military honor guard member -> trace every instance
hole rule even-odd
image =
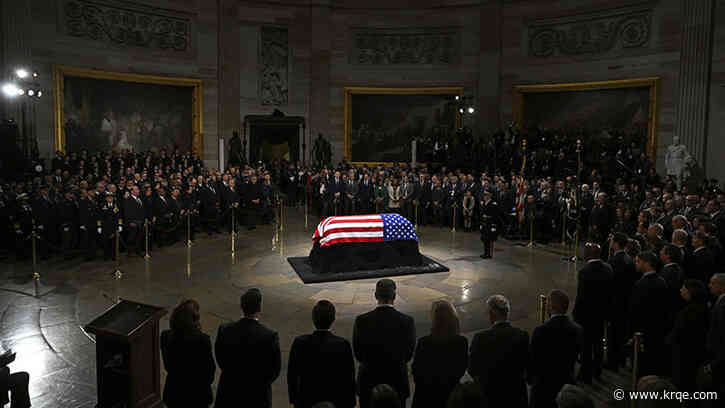
[[[491,259],[493,255],[493,244],[498,237],[499,221],[501,219],[500,210],[497,203],[492,200],[492,192],[489,190],[485,190],[483,194],[483,199],[481,202],[481,220],[480,227],[481,237],[484,247],[484,254],[480,255],[482,259]]]

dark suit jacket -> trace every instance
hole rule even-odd
[[[680,391],[694,391],[695,381],[697,370],[706,360],[706,345],[708,329],[709,311],[706,304],[691,302],[678,312],[674,322],[674,326],[665,341],[671,346],[672,358],[672,379]]]
[[[710,359],[713,372],[713,376],[718,383],[725,384],[725,296],[716,302],[711,311],[710,322],[710,326],[707,337],[707,348]],[[721,390],[724,387],[721,385]]]
[[[379,384],[389,384],[398,392],[401,397],[406,398],[410,395],[407,364],[412,358],[416,340],[414,319],[388,306],[379,306],[374,310],[361,315],[356,318],[353,329],[353,340],[354,354],[360,364],[358,377],[361,400],[361,405],[365,404],[373,387]]]
[[[681,296],[680,291],[684,281],[685,276],[682,268],[679,264],[674,263],[663,266],[658,275],[663,278],[667,284],[669,294],[671,315],[673,316],[684,307],[684,301]]]
[[[631,293],[635,283],[641,278],[641,274],[637,271],[633,259],[623,251],[616,253],[608,259],[613,271],[613,319],[626,319],[626,313]]]
[[[160,342],[164,366],[167,372],[166,380],[163,392],[163,401],[169,408],[182,407],[208,407],[212,402],[213,398],[211,386],[213,382],[216,369],[212,353],[210,337],[206,334],[198,330],[187,333],[176,332],[170,329],[162,332]]]
[[[446,406],[450,394],[465,373],[468,362],[468,341],[465,337],[458,335],[449,339],[441,340],[435,339],[430,335],[419,338],[412,365],[412,372],[415,384],[415,391],[412,403],[412,408],[440,408]]]
[[[529,336],[527,332],[511,326],[510,322],[500,322],[490,328],[476,334],[471,344],[470,353],[469,372],[472,377],[476,378],[490,407],[527,408],[527,396],[525,380],[529,362]]]
[[[666,282],[659,276],[655,273],[644,276],[635,284],[630,301],[628,314],[630,321],[629,330],[628,332],[630,337],[636,332],[643,332],[645,344],[663,344],[665,335],[669,332],[669,325],[670,317],[667,311],[670,310],[670,300],[668,296],[668,288]]]
[[[567,382],[574,380],[574,365],[582,346],[583,333],[581,327],[565,315],[553,317],[543,324],[535,328],[532,334],[530,352],[531,363],[529,377],[534,384],[557,384],[562,385]]]
[[[696,250],[693,252],[690,258],[687,274],[688,278],[698,279],[707,284],[712,275],[714,274],[716,269],[715,264],[715,260],[713,255],[709,248],[703,247],[702,249]]]
[[[131,196],[125,199],[123,203],[123,213],[125,218],[124,222],[127,224],[132,223],[137,223],[139,227],[142,226],[143,222],[146,217],[146,210],[143,204],[141,197],[137,197],[141,203],[140,204]]]
[[[589,262],[578,272],[578,282],[576,299],[572,314],[575,321],[586,328],[589,325],[601,325],[603,321],[609,318],[611,310],[614,276],[612,268],[610,265],[600,260]]]
[[[271,385],[279,376],[281,365],[281,357],[278,334],[253,319],[243,318],[237,322],[220,325],[215,344],[215,352],[218,366],[221,370],[215,405],[216,408],[237,407],[241,405],[253,407],[267,408],[271,407]]]
[[[287,375],[289,402],[297,408],[309,408],[319,402],[328,401],[333,403],[336,408],[352,408],[356,405],[355,386],[355,371],[353,355],[351,345],[346,339],[337,336],[328,331],[315,331],[314,333],[297,337],[291,347]]]

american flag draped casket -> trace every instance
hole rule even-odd
[[[418,245],[418,237],[412,223],[403,216],[393,213],[364,215],[327,217],[319,223],[313,234],[313,248],[309,256],[311,264],[322,272],[341,272],[357,270],[395,268],[393,267],[419,265],[421,261]]]

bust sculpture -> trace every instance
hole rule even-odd
[[[678,136],[674,136],[672,144],[668,146],[665,156],[665,165],[668,176],[673,176],[678,186],[682,183],[686,164],[691,157],[685,145],[680,143],[680,140]]]

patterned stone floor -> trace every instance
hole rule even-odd
[[[39,264],[40,282],[36,298],[29,264],[0,263],[0,345],[18,351],[18,357],[11,370],[27,370],[31,376],[31,394],[34,407],[74,408],[95,406],[95,355],[93,339],[80,328],[110,306],[119,297],[171,308],[183,298],[192,297],[201,303],[203,329],[214,338],[219,323],[240,318],[239,296],[248,287],[260,287],[263,293],[263,322],[279,332],[283,357],[283,372],[273,386],[274,406],[286,406],[286,359],[294,336],[313,330],[309,312],[318,299],[330,299],[338,309],[334,332],[350,339],[354,317],[372,308],[375,279],[304,285],[287,263],[286,256],[305,256],[311,247],[311,232],[318,219],[310,217],[309,227],[305,230],[301,210],[290,210],[280,246],[272,250],[272,226],[262,226],[251,232],[241,231],[236,257],[230,255],[230,235],[200,236],[190,250],[181,244],[154,252],[151,260],[122,257],[122,279],[115,279],[112,273],[114,265],[108,262],[50,261]],[[556,286],[573,295],[575,291],[575,266],[561,261],[561,246],[526,248],[513,242],[498,241],[494,260],[480,260],[481,245],[477,234],[423,226],[419,231],[422,252],[448,266],[451,272],[394,278],[399,286],[397,308],[415,317],[419,337],[430,330],[429,311],[432,300],[447,299],[456,304],[465,334],[470,335],[488,326],[484,301],[490,294],[501,293],[512,299],[512,323],[527,329],[535,327],[537,296]],[[161,322],[163,329],[168,327],[168,314]]]

